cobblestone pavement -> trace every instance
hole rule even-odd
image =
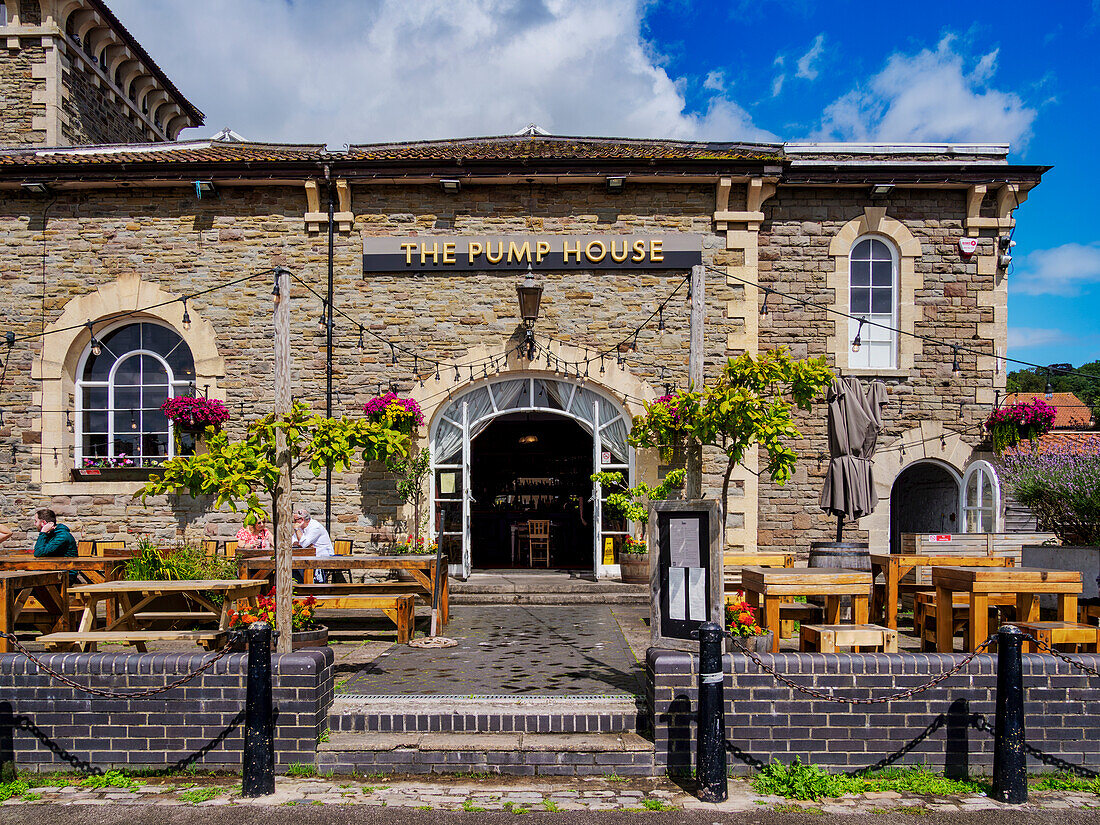
[[[747,780],[731,779],[729,801],[717,805],[702,803],[670,780],[634,780],[605,777],[543,781],[503,777],[361,778],[279,777],[275,794],[250,800],[240,797],[240,784],[206,777],[180,778],[139,781],[129,787],[92,788],[64,785],[34,787],[1,803],[0,807],[72,805],[207,806],[288,806],[347,805],[441,811],[506,811],[518,814],[563,811],[620,811],[705,810],[731,812],[764,810],[842,815],[881,813],[922,815],[931,813],[988,810],[1036,811],[1100,809],[1100,795],[1080,792],[1032,792],[1028,805],[1007,806],[977,794],[951,798],[884,792],[817,802],[796,802],[754,794]]]
[[[624,638],[622,629],[609,605],[561,605],[495,606],[489,609],[455,611],[445,635],[460,642],[456,648],[420,649],[395,645],[337,688],[340,693],[359,695],[579,695],[638,694],[644,693],[644,670]]]

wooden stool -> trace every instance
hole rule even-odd
[[[1032,636],[1052,648],[1061,645],[1086,646],[1089,652],[1100,652],[1100,627],[1083,623],[1056,621],[1040,621],[1036,622],[1015,622],[1009,623]],[[1037,650],[1037,643],[1024,639],[1024,652],[1047,652]]]
[[[1078,620],[1080,623],[1094,625],[1100,624],[1100,602],[1094,602],[1090,600],[1089,602],[1079,602],[1078,609]]]
[[[883,652],[897,652],[897,631],[886,627],[875,625],[851,625],[847,624],[831,625],[819,625],[805,624],[801,626],[800,643],[800,651],[807,652],[836,653],[838,646],[859,649],[865,647],[881,647]]]
[[[793,637],[797,632],[794,625],[796,621],[802,624],[823,622],[824,614],[823,608],[817,605],[799,602],[790,602],[784,601],[779,605],[780,623],[780,639]]]
[[[920,649],[925,652],[935,652],[937,643],[936,636],[936,606],[935,591],[919,591],[914,594],[914,629],[920,642]],[[953,636],[964,633],[969,612],[969,596],[965,593],[955,593],[953,597],[952,612]],[[1010,594],[991,594],[989,598],[990,610],[995,609],[999,612],[1005,608],[1015,608],[1015,597]]]

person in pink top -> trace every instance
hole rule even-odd
[[[272,547],[272,535],[262,519],[251,525],[246,525],[235,535],[238,542],[238,549],[247,550],[259,550],[270,551]]]

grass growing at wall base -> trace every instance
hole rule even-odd
[[[773,762],[758,773],[752,780],[753,789],[758,793],[800,800],[815,800],[852,794],[888,791],[926,795],[949,796],[988,792],[988,784],[980,781],[948,779],[925,768],[891,768],[859,775],[831,774],[816,766],[803,763],[797,758],[789,765]]]

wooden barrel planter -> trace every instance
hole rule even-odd
[[[296,650],[308,648],[318,648],[328,646],[328,630],[327,626],[319,626],[308,630],[304,630],[294,631],[292,635],[292,649]]]
[[[623,583],[632,584],[649,584],[649,553],[639,554],[631,554],[623,553],[619,556],[621,579]]]
[[[869,544],[865,542],[812,542],[810,550],[808,564],[809,568],[848,569],[870,572]]]

